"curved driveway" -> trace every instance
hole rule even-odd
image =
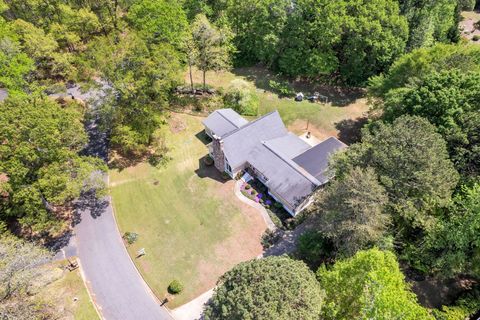
[[[90,294],[103,318],[109,320],[154,320],[172,319],[167,310],[161,306],[138,272],[125,248],[115,221],[109,196],[98,201],[91,193],[86,193],[76,202],[76,224],[74,228],[77,256],[80,260],[82,272]],[[98,129],[98,117],[95,113],[96,108],[102,101],[107,85],[102,83],[104,87],[99,91],[92,91],[85,93],[81,93],[78,87],[70,88],[67,93],[83,100],[90,100],[94,117],[86,125],[86,129],[89,135],[89,144],[83,154],[98,157],[106,161],[107,157],[107,137],[105,133]],[[107,175],[102,176],[107,181]]]
[[[109,197],[106,197],[104,204],[99,203],[100,208],[94,209],[92,215],[92,208],[86,208],[80,207],[77,212],[81,214],[81,222],[75,226],[77,254],[80,260],[83,273],[89,291],[103,318],[109,320],[127,320],[172,319],[169,313],[159,303],[153,295],[136,269],[126,251],[115,222]]]

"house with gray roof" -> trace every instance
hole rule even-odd
[[[242,117],[232,109],[221,109],[213,112],[203,121],[206,134],[213,139],[209,147],[209,152],[217,169],[226,173],[233,178],[244,170],[263,183],[268,189],[268,193],[285,207],[289,213],[294,216],[310,204],[312,200],[311,195],[316,189],[327,183],[330,177],[327,172],[329,156],[339,150],[346,148],[346,145],[333,136],[313,147],[297,136],[287,130],[277,110],[269,113],[253,121],[249,122]]]

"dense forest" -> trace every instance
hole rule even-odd
[[[455,305],[432,311],[419,305],[401,271],[439,278],[461,277],[478,284],[480,271],[480,46],[461,40],[459,28],[460,12],[480,5],[480,1],[466,0],[131,0],[0,0],[0,88],[8,93],[8,98],[0,104],[0,234],[12,232],[27,239],[43,240],[58,237],[69,227],[73,202],[83,192],[93,189],[101,196],[105,186],[96,173],[107,169],[101,160],[83,154],[89,138],[83,124],[92,116],[86,105],[75,99],[52,99],[49,95],[77,82],[96,89],[104,81],[111,90],[97,111],[112,146],[119,154],[162,156],[164,152],[155,131],[167,121],[165,114],[176,87],[184,83],[184,74],[194,67],[203,72],[203,88],[207,85],[206,72],[259,64],[287,78],[331,85],[366,88],[371,106],[368,123],[363,127],[359,141],[330,160],[334,181],[318,193],[311,218],[316,227],[302,236],[295,260],[285,256],[243,263],[224,275],[206,312],[206,319],[365,319],[463,319],[480,307],[480,292],[474,290],[458,299]]]

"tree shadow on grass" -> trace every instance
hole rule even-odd
[[[146,160],[148,156],[146,152],[142,154],[138,155],[128,155],[122,154],[119,152],[115,150],[114,149],[111,153],[110,160],[107,164],[109,169],[114,169],[119,171],[120,172],[125,169],[136,165]]]
[[[361,138],[361,130],[365,125],[368,121],[368,117],[361,117],[354,119],[344,119],[339,122],[335,123],[335,128],[339,131],[338,136],[341,141],[349,145],[355,143],[360,142]]]
[[[358,99],[365,97],[365,89],[361,88],[347,87],[326,84],[309,80],[301,79],[289,79],[265,68],[265,67],[260,66],[237,68],[232,71],[235,75],[240,76],[254,83],[257,88],[262,89],[266,92],[270,92],[276,94],[275,90],[270,85],[270,81],[287,82],[295,92],[303,92],[306,96],[311,95],[315,92],[318,92],[319,94],[328,98],[328,102],[335,106],[342,107],[347,106],[353,103]]]
[[[222,175],[223,174],[219,172],[214,165],[207,166],[205,163],[205,158],[209,156],[207,155],[198,160],[199,164],[198,169],[195,170],[196,175],[200,178],[208,178],[214,180],[223,184],[224,183],[230,179],[224,179]]]

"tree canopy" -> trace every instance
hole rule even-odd
[[[371,168],[363,169],[356,167],[346,174],[340,179],[333,181],[320,196],[317,201],[319,209],[318,218],[318,225],[321,232],[332,240],[338,253],[343,256],[351,256],[356,252],[378,242],[384,235],[388,227],[390,216],[384,212],[384,207],[388,200],[384,187],[379,184],[375,171]]]
[[[383,106],[383,118],[390,121],[404,114],[417,115],[425,118],[435,125],[447,142],[451,158],[456,165],[457,169],[465,175],[478,175],[480,171],[480,125],[478,121],[480,117],[480,72],[462,72],[452,69],[429,75],[417,85],[392,90],[386,95]]]
[[[87,142],[87,137],[82,124],[83,112],[81,105],[73,103],[62,106],[47,98],[33,97],[30,98],[11,98],[0,105],[0,135],[2,142],[0,149],[0,174],[2,182],[2,197],[0,203],[0,219],[4,222],[15,220],[32,235],[42,233],[50,233],[55,234],[64,227],[65,221],[57,214],[56,207],[64,206],[79,196],[81,191],[92,188],[103,189],[103,180],[99,177],[92,176],[93,171],[105,169],[100,159],[77,155]]]
[[[454,42],[458,41],[458,13],[457,6],[465,6],[458,1],[446,0],[424,0],[420,1],[410,0],[399,0],[402,13],[408,18],[409,30],[408,49],[412,49],[431,46],[436,42],[442,42],[447,43],[453,40]]]
[[[362,143],[353,145],[344,153],[339,155],[336,162],[337,174],[341,177],[353,167],[372,167],[378,175],[380,183],[384,186],[389,198],[389,207],[396,216],[412,227],[425,227],[431,223],[433,218],[431,211],[438,206],[445,206],[449,201],[453,191],[458,181],[458,174],[449,158],[445,141],[440,134],[436,132],[436,128],[426,120],[417,116],[403,116],[394,120],[391,125],[381,122],[376,122],[370,129],[363,132]]]
[[[435,71],[439,72],[444,70],[457,69],[463,72],[480,71],[480,47],[473,45],[454,45],[438,44],[433,47],[418,49],[404,55],[394,62],[386,74],[379,75],[372,78],[369,83],[369,91],[372,96],[377,97],[384,98],[387,93],[393,89],[410,86],[422,81],[426,77]]]
[[[470,274],[476,277],[480,277],[480,241],[478,235],[480,231],[480,184],[476,183],[471,187],[464,186],[459,194],[454,197],[449,207],[442,213],[446,216],[426,235],[420,246],[411,246],[409,250],[412,260],[416,261],[418,269],[435,270],[445,277],[463,273]]]
[[[326,293],[324,306],[322,312],[322,319],[410,319],[414,320],[425,319],[434,319],[427,311],[417,303],[416,296],[409,289],[394,254],[388,251],[384,252],[377,249],[373,249],[366,251],[360,251],[354,256],[345,260],[338,261],[329,269],[322,267],[317,271],[317,277],[322,287]]]
[[[182,9],[180,2],[169,0],[143,0],[135,2],[129,9],[127,17],[133,27],[144,37],[151,43],[166,43],[180,49],[182,40],[187,30],[188,23],[185,13]]]
[[[205,319],[227,319],[231,320],[242,319],[318,319],[323,303],[323,293],[314,275],[303,262],[293,260],[284,255],[279,257],[272,257],[240,263],[221,277],[213,296],[205,308]]]

